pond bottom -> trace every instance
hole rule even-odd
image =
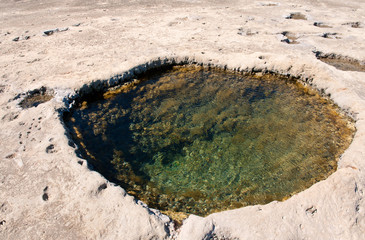
[[[326,178],[337,170],[337,160],[351,142],[354,130],[351,120],[339,112],[337,107],[330,101],[321,97],[318,93],[289,78],[274,75],[248,76],[228,71],[194,66],[177,66],[172,69],[155,75],[142,77],[138,80],[105,93],[103,99],[92,102],[84,102],[79,108],[75,109],[66,123],[81,152],[106,178],[119,184],[130,194],[145,202],[148,206],[159,209],[176,219],[184,218],[189,213],[205,216],[211,213],[251,205],[268,203],[274,200],[284,200],[297,193]]]

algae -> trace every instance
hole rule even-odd
[[[73,111],[71,119],[65,122],[84,156],[100,172],[111,181],[117,182],[130,194],[145,202],[148,206],[159,209],[171,216],[184,216],[191,213],[204,216],[214,212],[256,204],[264,204],[274,200],[284,200],[297,193],[326,178],[337,170],[337,160],[351,142],[355,128],[352,121],[340,112],[337,106],[314,90],[304,86],[296,80],[278,75],[245,75],[219,69],[194,66],[176,66],[172,69],[152,76],[138,78],[134,84],[125,85],[104,94],[104,99],[86,103]]]

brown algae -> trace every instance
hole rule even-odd
[[[111,181],[118,183],[130,194],[145,202],[148,206],[159,209],[171,216],[179,216],[191,213],[204,216],[214,212],[250,205],[267,203],[274,200],[283,200],[326,178],[336,170],[339,157],[350,144],[354,131],[353,123],[329,100],[321,97],[318,92],[304,86],[296,80],[276,75],[248,76],[228,71],[195,66],[175,66],[170,70],[148,77],[142,77],[129,84],[105,93],[103,99],[85,103],[79,109],[74,109],[70,117],[65,121],[83,156],[101,173]]]

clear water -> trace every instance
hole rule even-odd
[[[203,216],[214,212],[256,204],[264,204],[274,200],[283,200],[325,178],[336,170],[338,158],[350,144],[354,131],[353,125],[349,119],[339,113],[337,107],[327,100],[320,97],[316,91],[307,88],[295,81],[278,76],[267,75],[261,76],[246,76],[226,71],[193,66],[178,66],[163,73],[139,79],[118,89],[105,93],[102,100],[83,103],[66,122],[84,157],[90,161],[96,169],[110,180],[118,183],[131,194],[144,201],[151,207],[157,208],[173,216],[177,213],[192,213]]]

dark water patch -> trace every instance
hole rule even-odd
[[[130,194],[145,202],[151,207],[159,209],[173,218],[180,218],[190,213],[204,216],[214,212],[285,199],[326,178],[337,169],[337,159],[350,144],[354,129],[349,119],[340,113],[335,105],[314,91],[287,77],[271,75],[258,76],[254,75],[245,76],[233,72],[194,66],[177,66],[163,72],[142,76],[132,82],[106,92],[97,101],[80,101],[79,107],[73,110],[65,119],[65,123],[84,157],[101,173],[108,179],[121,185]]]
[[[365,63],[355,59],[334,54],[329,54],[325,55],[321,53],[317,52],[315,53],[318,59],[325,63],[335,67],[340,70],[345,71],[354,71],[365,72]]]
[[[47,90],[47,88],[45,87],[41,87],[41,88],[30,91],[26,93],[24,99],[18,104],[23,108],[27,108],[36,107],[40,104],[44,103],[52,99],[53,97],[53,95],[51,91]]]
[[[354,71],[365,72],[365,65],[361,64],[357,61],[352,61],[347,59],[335,58],[319,58],[319,60],[320,60],[343,71]]]

